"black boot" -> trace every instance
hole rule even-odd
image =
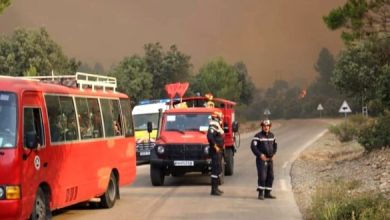
[[[271,199],[276,199],[276,197],[271,194],[271,190],[265,190],[265,196],[263,197]]]
[[[260,200],[264,200],[264,190],[260,189],[257,189],[258,193],[258,199]]]
[[[210,194],[214,196],[220,196],[221,194],[218,190],[218,183],[216,178],[211,178],[211,192]]]

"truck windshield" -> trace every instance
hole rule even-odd
[[[147,122],[152,122],[153,128],[153,129],[157,129],[158,121],[158,113],[154,113],[150,114],[147,114],[133,115],[134,121],[134,126],[136,131],[147,130]]]
[[[166,115],[166,121],[164,129],[167,131],[207,131],[208,129],[210,114],[176,114],[172,115]]]
[[[8,148],[15,147],[16,143],[16,117],[17,111],[16,102],[16,94],[4,92],[0,92],[0,148]]]

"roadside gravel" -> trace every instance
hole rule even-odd
[[[311,198],[317,186],[330,183],[335,180],[354,181],[356,180],[360,182],[360,186],[351,193],[360,193],[364,192],[381,193],[386,197],[390,199],[390,148],[386,148],[368,153],[356,142],[340,143],[334,135],[328,132],[317,141],[302,152],[298,158],[293,164],[291,170],[291,182],[295,198],[301,212],[306,220],[307,215],[311,202]]]

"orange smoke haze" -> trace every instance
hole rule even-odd
[[[104,64],[106,70],[117,63],[125,56],[143,53],[143,44],[151,42],[161,42],[166,50],[170,44],[177,44],[179,49],[192,57],[195,70],[212,58],[222,56],[232,64],[242,60],[247,66],[249,72],[257,87],[269,87],[275,79],[282,79],[305,86],[317,75],[313,67],[321,48],[326,47],[336,55],[342,46],[338,32],[332,32],[325,27],[321,17],[332,9],[343,4],[346,0],[275,0],[271,1],[261,0],[158,0],[141,1],[129,0],[69,0],[65,1],[47,0],[12,0],[12,4],[0,17],[0,33],[10,33],[17,27],[35,28],[45,26],[52,38],[63,47],[65,54],[87,63],[92,66],[96,63]]]

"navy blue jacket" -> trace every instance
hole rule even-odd
[[[254,154],[256,157],[260,157],[261,154],[263,154],[268,158],[272,158],[272,156],[276,154],[277,150],[277,145],[276,140],[273,133],[269,132],[267,135],[264,131],[260,131],[262,132],[257,133],[252,140],[251,145],[251,149]]]

